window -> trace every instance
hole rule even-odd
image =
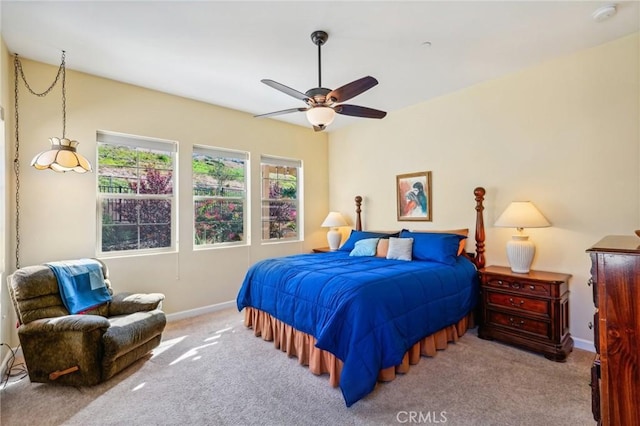
[[[246,244],[246,235],[247,187],[248,153],[198,146],[194,146],[192,162],[193,178],[194,222],[194,246],[199,247],[218,245]]]
[[[98,241],[100,253],[147,252],[171,251],[176,249],[176,218],[175,173],[177,161],[177,144],[172,142],[104,132],[98,132],[98,153],[97,157],[98,183]]]
[[[300,208],[300,198],[299,190],[301,183],[301,161],[274,157],[262,156],[261,161],[262,215],[262,241],[268,241],[292,239],[297,240],[301,239],[299,226],[301,213]]]

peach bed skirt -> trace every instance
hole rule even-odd
[[[328,352],[317,348],[315,338],[288,325],[278,320],[267,313],[248,306],[245,310],[245,326],[254,329],[254,336],[260,336],[266,341],[273,341],[275,347],[291,356],[297,357],[300,364],[308,366],[311,372],[317,375],[328,373],[330,385],[334,387],[338,386],[343,362]],[[444,328],[422,339],[412,347],[405,354],[401,364],[381,370],[378,376],[379,381],[390,381],[395,379],[397,373],[407,373],[411,365],[417,364],[423,356],[435,356],[437,351],[446,349],[449,342],[455,342],[465,333],[468,328],[473,328],[473,314],[471,313],[455,324]]]

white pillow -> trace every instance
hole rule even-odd
[[[412,261],[412,252],[413,238],[401,238],[389,237],[389,246],[386,258],[389,259]]]

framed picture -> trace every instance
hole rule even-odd
[[[431,173],[431,171],[397,175],[396,179],[397,197],[397,217],[398,221],[432,221]]]

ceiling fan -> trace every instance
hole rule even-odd
[[[379,83],[375,78],[368,76],[356,80],[334,90],[322,87],[321,74],[321,47],[327,42],[328,34],[324,31],[314,31],[311,35],[311,39],[318,48],[318,87],[310,89],[303,93],[270,79],[264,79],[260,82],[293,97],[304,101],[307,105],[306,107],[292,108],[254,116],[258,118],[262,118],[295,112],[306,112],[307,118],[313,126],[314,131],[323,131],[333,120],[336,113],[350,116],[381,119],[386,116],[386,112],[366,107],[341,103],[366,91]]]

